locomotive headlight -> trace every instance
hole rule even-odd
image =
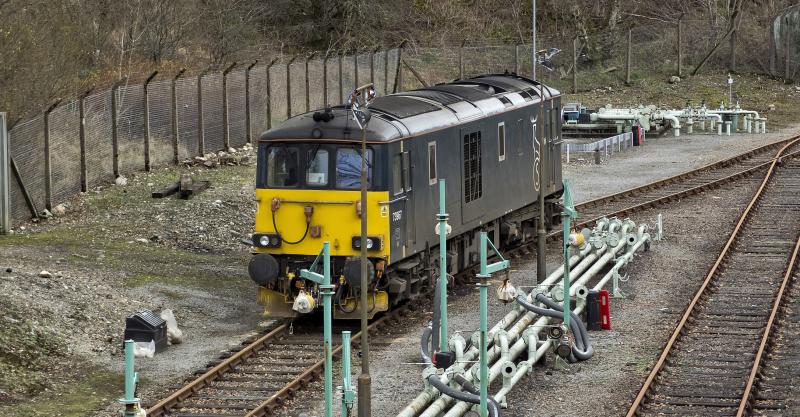
[[[382,241],[380,237],[368,236],[367,238],[366,247],[368,251],[376,250],[380,250],[382,247]],[[361,246],[361,240],[359,236],[354,236],[352,239],[352,248],[355,249],[360,250]]]
[[[275,248],[280,247],[282,242],[280,235],[276,234],[253,234],[253,244],[258,247],[267,248]]]

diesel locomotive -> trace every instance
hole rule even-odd
[[[300,314],[292,308],[297,296],[319,298],[318,285],[300,277],[299,271],[310,266],[325,241],[330,241],[332,281],[335,285],[334,319],[358,319],[362,308],[368,309],[369,317],[415,297],[433,283],[438,273],[438,237],[435,230],[438,207],[438,179],[446,179],[446,209],[452,229],[447,238],[447,272],[452,275],[478,263],[480,231],[486,231],[499,250],[524,243],[534,236],[538,220],[538,192],[545,194],[545,223],[548,228],[560,220],[558,200],[563,190],[561,168],[561,92],[542,86],[529,79],[513,74],[491,74],[375,98],[369,105],[371,118],[366,128],[367,152],[361,154],[361,130],[348,106],[333,107],[292,117],[280,126],[262,134],[259,139],[256,186],[257,210],[253,237],[254,253],[248,268],[252,280],[258,284],[257,297],[270,317],[293,317]],[[368,288],[360,288],[360,245],[366,245],[370,262]],[[360,201],[361,159],[366,158],[368,195],[365,202]],[[367,215],[367,242],[360,242],[361,215]],[[538,167],[545,158],[544,189],[539,191]],[[359,305],[360,291],[368,291],[368,306]]]

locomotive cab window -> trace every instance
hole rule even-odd
[[[306,184],[310,186],[326,186],[328,183],[328,177],[329,169],[328,165],[329,159],[329,152],[317,145],[308,151],[308,155],[306,171]]]
[[[274,145],[269,148],[267,159],[267,186],[272,187],[284,188],[287,187],[296,187],[299,182],[299,175],[298,171],[299,165],[299,155],[298,148],[284,145]]]
[[[436,142],[428,142],[428,156],[429,178],[429,185],[435,185],[437,181],[437,176],[436,153]]]
[[[503,121],[498,124],[498,157],[499,161],[503,161],[506,159],[505,142],[505,125]]]
[[[349,189],[358,189],[361,185],[361,152],[360,148],[352,147],[346,148],[338,148],[336,155],[336,188]],[[366,155],[367,175],[367,187],[369,188],[372,182],[372,172],[373,154],[372,149],[367,149]]]

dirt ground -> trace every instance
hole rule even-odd
[[[0,358],[0,416],[65,416],[114,415],[121,390],[123,318],[140,309],[173,308],[187,339],[154,358],[136,361],[141,376],[140,395],[146,400],[177,384],[220,352],[258,330],[262,319],[246,269],[248,250],[241,242],[251,232],[255,205],[253,198],[254,166],[244,165],[209,169],[198,167],[166,168],[128,178],[128,184],[88,192],[70,202],[65,214],[37,224],[29,223],[0,239],[0,341],[5,349]],[[796,129],[762,135],[664,137],[649,140],[644,147],[617,154],[600,165],[577,163],[565,166],[565,177],[572,178],[578,202],[604,195],[728,157],[772,140],[790,136]],[[693,279],[713,254],[713,246],[696,246],[697,251],[674,252],[667,246],[654,245],[654,251],[637,262],[631,272],[650,271],[648,278],[631,278],[631,298],[619,302],[619,329],[598,337],[598,359],[579,366],[583,370],[599,362],[609,346],[636,345],[636,351],[620,351],[634,359],[605,362],[633,372],[622,371],[616,383],[643,373],[649,352],[646,344],[637,345],[638,330],[654,328],[652,319],[673,320],[671,313],[642,308],[662,300],[670,310],[678,307],[663,294],[643,290],[662,280],[676,280],[684,275]],[[401,408],[421,387],[416,347],[419,330],[416,323],[391,333],[391,342],[376,349],[373,358],[374,392],[393,392],[392,396],[375,397],[375,410],[388,416]],[[716,236],[736,207],[727,202],[743,191],[733,190],[717,199],[698,200],[667,216],[667,244],[702,239],[696,236]],[[181,171],[195,174],[197,178],[212,180],[213,187],[191,200],[149,198],[151,192],[176,179]],[[452,298],[452,328],[467,333],[474,330],[474,293]],[[563,371],[538,371],[525,395],[538,395],[540,380],[580,381],[576,366]],[[290,412],[319,412],[312,389]],[[699,265],[691,272],[660,275],[691,255],[687,263]],[[520,264],[513,278],[523,283],[531,265]],[[638,314],[643,315],[640,327],[625,327]],[[492,317],[498,317],[505,307],[493,304]],[[642,216],[643,221],[652,222],[652,217]],[[598,390],[596,399],[607,394]]]

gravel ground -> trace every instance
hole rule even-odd
[[[800,129],[800,124],[789,128],[765,134],[738,134],[730,136],[719,136],[708,134],[683,135],[677,138],[671,135],[647,138],[643,147],[634,147],[619,153],[615,153],[598,165],[594,164],[593,154],[575,154],[581,157],[564,165],[563,172],[564,178],[570,178],[573,186],[573,197],[576,203],[582,202],[632,188],[722,160],[742,153],[754,148],[795,136]]]
[[[686,199],[663,210],[649,210],[636,215],[633,221],[654,224],[658,212],[664,215],[665,241],[652,245],[652,250],[639,256],[628,270],[629,280],[622,288],[628,298],[612,300],[613,331],[591,333],[597,355],[590,361],[573,365],[560,366],[550,357],[519,385],[508,398],[510,407],[504,411],[504,416],[556,415],[608,416],[624,414],[686,304],[699,286],[724,243],[722,239],[732,227],[755,189],[755,182],[747,181],[731,186]],[[578,162],[565,165],[564,176],[572,179],[573,196],[580,202],[628,189],[736,155],[758,146],[791,137],[795,129],[761,135],[712,136],[702,135],[666,136],[649,140],[644,147],[617,154],[597,165]],[[371,359],[373,398],[373,415],[381,417],[396,416],[422,389],[419,343],[424,314],[417,314],[416,324],[398,329],[391,345],[373,349]],[[467,337],[478,328],[477,306],[478,292],[466,287],[452,295],[448,307],[450,329]],[[321,394],[321,385],[317,384],[302,401],[292,402],[286,409],[293,415],[322,415],[322,403],[307,401]],[[536,264],[533,256],[517,266],[512,264],[511,280],[517,286],[532,286]],[[489,324],[497,322],[510,309],[490,295]],[[552,245],[548,249],[548,269],[552,270],[562,263],[560,249]],[[353,377],[359,374],[358,357],[353,354]],[[635,170],[639,175],[617,175],[620,169]],[[491,391],[496,392],[502,385],[494,384]],[[425,302],[425,311],[431,311],[430,302]],[[600,389],[575,389],[586,386]]]

